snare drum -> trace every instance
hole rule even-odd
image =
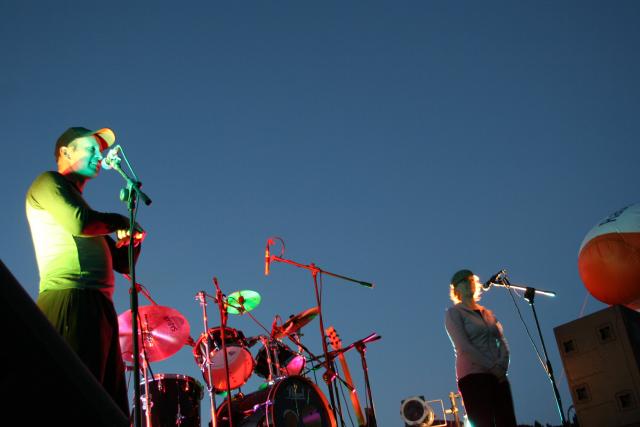
[[[280,378],[264,389],[235,399],[231,402],[233,425],[245,427],[279,427],[294,426],[317,427],[336,427],[336,422],[326,398],[317,386],[306,378],[298,376],[291,376],[284,378]],[[218,426],[228,427],[229,423],[227,406],[229,402],[225,400],[219,407],[217,413]]]
[[[143,404],[142,408],[144,412],[143,416],[146,417],[150,406],[151,425],[158,427],[174,427],[178,424],[182,427],[200,427],[201,423],[200,412],[200,402],[203,397],[203,387],[192,377],[176,374],[156,374],[149,382],[149,397],[147,402],[144,378],[140,385],[140,393]]]
[[[270,343],[272,363],[272,372],[275,377],[295,375],[299,375],[305,367],[306,361],[305,357],[293,351],[283,343],[279,341],[274,341],[274,343]],[[258,352],[256,358],[255,373],[263,378],[268,379],[270,374],[266,348],[263,346]],[[277,352],[277,359],[280,371],[279,373],[274,359]]]
[[[202,334],[194,347],[193,354],[196,361],[202,372],[205,382],[209,385],[206,363],[206,354],[205,339],[208,335],[209,352],[211,364],[211,372],[214,390],[219,392],[227,390],[227,382],[226,378],[224,354],[222,350],[222,336],[220,327],[209,328],[208,334]],[[232,390],[240,387],[245,384],[252,373],[254,368],[254,360],[247,348],[247,344],[244,335],[241,331],[227,327],[225,329],[225,341],[229,370],[229,383]]]

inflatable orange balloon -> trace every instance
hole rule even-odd
[[[640,308],[640,203],[628,206],[613,213],[601,221],[589,231],[581,245],[578,258],[578,265],[579,273],[585,286],[592,296],[604,303],[625,305],[636,310]]]

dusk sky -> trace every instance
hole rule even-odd
[[[286,264],[273,263],[269,277],[263,275],[264,246],[269,236],[280,236],[286,242],[285,258],[376,284],[370,289],[325,276],[322,303],[326,327],[333,324],[345,346],[376,331],[383,339],[368,346],[367,358],[380,427],[401,426],[400,401],[415,394],[448,402],[448,392],[456,390],[453,350],[443,325],[450,277],[457,269],[470,268],[483,280],[505,267],[512,282],[554,291],[557,298],[537,297],[536,307],[566,412],[572,402],[552,328],[607,307],[587,294],[577,271],[577,253],[583,238],[600,219],[638,200],[640,84],[640,3],[633,1],[599,2],[591,1],[459,1],[103,2],[6,0],[0,3],[0,138],[3,142],[2,260],[35,300],[38,292],[38,272],[24,207],[25,192],[38,173],[55,169],[53,152],[56,139],[67,127],[112,128],[154,204],[140,207],[138,220],[148,233],[138,265],[137,276],[159,304],[176,309],[188,320],[195,340],[203,331],[201,311],[194,297],[200,289],[214,294],[212,278],[217,277],[225,294],[245,288],[259,292],[263,303],[251,313],[268,326],[276,315],[286,318],[316,305],[311,274]],[[507,290],[494,288],[481,299],[503,324],[511,350],[510,378],[518,422],[560,424],[551,388]],[[117,173],[105,170],[85,187],[85,197],[95,210],[127,214],[118,197],[123,181]],[[153,373],[177,373],[203,381],[189,346],[167,359],[152,364]],[[322,352],[317,319],[304,328],[303,343],[316,354]],[[253,337],[262,331],[247,315],[230,317],[229,326]],[[114,300],[118,314],[128,310],[127,280],[118,275]],[[363,379],[359,356],[354,350],[346,357],[364,401]],[[516,304],[538,344],[530,307],[517,295]],[[253,375],[241,391],[254,392],[262,379]],[[209,421],[207,397],[201,401],[203,425]],[[209,326],[220,324],[213,306],[209,307]]]

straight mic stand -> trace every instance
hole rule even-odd
[[[206,295],[205,291],[200,291],[196,296],[196,300],[199,301],[202,308],[204,329],[204,346],[205,356],[203,360],[205,367],[208,381],[207,382],[208,386],[207,389],[209,394],[211,423],[212,427],[217,427],[216,407],[214,391],[214,387],[211,369],[210,348],[209,343],[210,341],[208,323]]]
[[[367,398],[371,407],[367,408],[367,427],[376,427],[377,423],[375,409],[369,378],[368,371],[368,367],[366,359],[366,341],[362,340],[359,344],[356,344],[356,348],[360,354],[364,375]]]
[[[134,374],[134,427],[141,427],[140,388],[139,390],[140,378],[139,344],[138,339],[139,334],[138,327],[138,291],[136,285],[135,275],[134,248],[134,240],[136,209],[136,201],[139,196],[147,206],[152,203],[151,199],[141,190],[141,184],[123,152],[123,157],[135,178],[130,178],[120,166],[120,162],[119,158],[113,162],[113,169],[117,171],[127,182],[127,186],[120,191],[120,200],[127,203],[130,223],[128,252],[129,274],[131,279],[130,298],[130,305],[132,316],[132,338],[133,342],[134,366],[133,370]]]
[[[306,265],[298,263],[272,254],[269,261],[276,261],[286,263],[301,268],[309,270],[312,274],[314,285],[315,295],[318,308],[318,313],[320,332],[322,339],[322,345],[324,356],[324,364],[326,371],[323,378],[326,383],[329,393],[332,410],[335,418],[338,419],[338,415],[335,402],[335,399],[332,387],[332,382],[337,374],[331,367],[331,361],[327,344],[322,312],[322,303],[319,292],[319,288],[317,278],[318,273],[325,274],[348,281],[356,283],[366,287],[372,288],[375,286],[371,283],[362,281],[322,270],[313,263]]]
[[[336,356],[341,353],[345,353],[355,347],[358,351],[360,355],[364,374],[366,395],[367,401],[370,406],[365,408],[366,412],[366,427],[377,427],[377,423],[376,419],[375,410],[369,378],[366,357],[366,344],[372,342],[376,341],[382,338],[381,336],[374,332],[368,336],[351,344],[348,346],[332,352],[332,357]],[[352,393],[354,388],[338,377]]]
[[[551,383],[553,390],[558,412],[563,426],[567,425],[560,396],[554,376],[552,366],[548,356],[547,350],[541,330],[536,311],[534,301],[536,293],[547,296],[555,296],[554,292],[541,290],[531,287],[526,287],[511,285],[506,274],[503,279],[504,283],[504,287],[522,290],[525,292],[523,297],[529,304],[532,310],[538,333],[542,346],[545,359],[545,369]]]

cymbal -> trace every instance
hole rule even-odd
[[[227,303],[227,312],[231,314],[242,314],[253,310],[261,303],[261,297],[259,293],[251,290],[242,290],[231,293],[226,299]]]
[[[301,328],[306,325],[318,315],[319,311],[317,306],[306,310],[290,318],[280,327],[276,326],[272,332],[272,336],[277,339],[282,338],[291,334],[297,331]]]
[[[190,336],[190,325],[184,316],[173,308],[157,305],[139,306],[139,322],[140,326],[138,338],[139,349],[140,353],[144,349],[147,362],[154,362],[166,359],[174,354],[186,344]],[[119,337],[123,360],[130,363],[134,361],[132,329],[132,319],[131,310],[127,310],[118,316],[119,330]]]

